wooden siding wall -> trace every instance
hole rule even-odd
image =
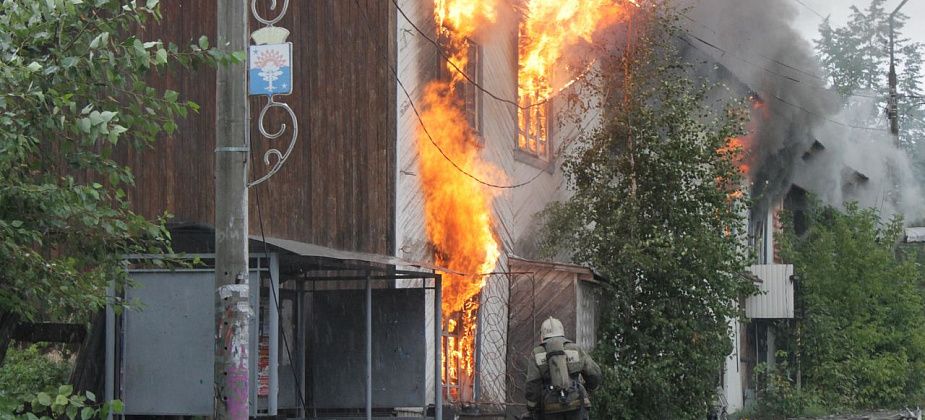
[[[574,338],[575,342],[584,349],[590,352],[596,344],[597,338],[596,332],[599,324],[599,312],[601,293],[600,287],[598,283],[587,281],[578,281],[576,292],[577,307],[576,324],[576,334]]]
[[[398,0],[399,6],[408,18],[398,14],[396,24],[396,55],[398,75],[411,97],[410,102],[402,91],[397,92],[398,112],[397,116],[398,170],[397,176],[396,255],[409,260],[432,261],[432,250],[429,246],[423,222],[424,197],[420,187],[416,138],[420,123],[411,108],[412,102],[421,107],[421,96],[427,83],[437,77],[440,63],[434,46],[414,29],[408,19],[431,37],[435,30],[432,0]],[[560,170],[547,171],[515,160],[517,108],[482,93],[482,148],[479,155],[506,176],[491,180],[500,184],[514,184],[533,180],[529,185],[515,190],[484,191],[492,196],[492,223],[503,252],[494,271],[509,272],[507,255],[531,256],[534,252],[535,215],[549,203],[567,197],[564,180]],[[482,47],[482,87],[502,98],[514,99],[517,95],[517,17],[512,2],[499,8],[497,24],[475,35],[474,41]],[[480,399],[489,402],[502,401],[510,392],[505,381],[493,380],[504,374],[506,368],[500,360],[480,363],[478,375],[482,378]],[[482,290],[482,312],[492,317],[507,319],[509,303],[507,277],[491,278],[491,287]],[[483,340],[479,345],[482,354],[508,354],[507,343],[503,340]],[[483,333],[492,337],[508,337],[507,323],[491,324]],[[555,131],[557,145],[579,132],[575,126]],[[429,368],[427,381],[434,381]],[[447,162],[447,171],[456,170]],[[430,352],[434,343],[428,342]]]
[[[294,87],[292,96],[279,99],[290,104],[299,118],[300,136],[291,157],[281,170],[258,190],[266,235],[348,250],[389,254],[394,253],[395,187],[395,84],[386,63],[395,61],[394,10],[390,2],[379,0],[302,0],[291,3],[288,13],[278,25],[292,31],[289,40],[294,43]],[[156,76],[155,86],[173,89],[202,106],[201,111],[180,122],[176,135],[157,144],[153,150],[123,152],[122,158],[134,169],[138,186],[129,195],[135,209],[152,218],[166,211],[175,215],[174,222],[211,225],[214,218],[214,70],[206,67],[190,71],[178,69]],[[145,29],[144,40],[161,38],[185,47],[205,33],[215,44],[215,0],[197,1],[162,0],[163,22]],[[252,167],[256,178],[267,170],[261,159],[270,142],[258,137],[255,119],[266,99],[251,98],[253,156]],[[255,193],[250,194],[250,233],[259,234]],[[284,115],[271,113],[266,129],[275,132]],[[285,151],[288,133],[271,144]],[[269,2],[260,2],[265,17],[274,16],[267,8]]]
[[[512,272],[532,274],[512,274],[509,313],[509,324],[507,332],[506,402],[525,403],[524,399],[526,367],[533,348],[540,343],[539,328],[543,321],[551,316],[561,320],[567,338],[575,339],[577,319],[577,294],[576,285],[578,273],[558,270],[511,261]]]

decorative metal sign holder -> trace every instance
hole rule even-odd
[[[269,110],[273,108],[280,108],[287,113],[292,123],[292,136],[284,153],[277,148],[271,148],[264,153],[263,162],[271,168],[265,175],[249,183],[247,187],[253,187],[265,181],[278,172],[289,157],[297,141],[298,135],[298,120],[294,112],[286,102],[276,102],[276,96],[291,94],[293,81],[292,68],[292,42],[285,42],[291,32],[287,29],[273,26],[285,16],[289,5],[289,0],[284,0],[279,14],[271,19],[264,19],[257,10],[258,0],[251,0],[251,12],[253,17],[264,26],[250,34],[254,44],[249,47],[248,62],[248,92],[250,96],[267,96],[267,102],[260,111],[258,119],[258,129],[261,135],[268,140],[274,140],[282,136],[287,130],[287,126],[284,122],[276,132],[269,132],[265,125],[265,119]],[[271,0],[270,10],[276,10],[277,0]]]

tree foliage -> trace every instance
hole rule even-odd
[[[889,18],[893,4],[885,0],[872,0],[865,10],[852,5],[848,23],[840,27],[833,27],[827,18],[820,26],[820,36],[814,43],[829,81],[837,91],[846,96],[846,107],[850,109],[865,107],[867,124],[873,126],[885,126],[887,102],[889,95]],[[922,84],[923,76],[923,44],[901,36],[909,18],[900,12],[895,19],[896,68],[898,79],[898,111],[900,126],[900,143],[915,154],[920,177],[925,178],[925,103]],[[868,99],[862,96],[849,97],[856,94],[874,96]]]
[[[169,236],[161,222],[147,220],[131,211],[123,189],[134,182],[130,169],[112,158],[117,147],[149,148],[160,135],[173,133],[177,126],[175,120],[199,109],[195,103],[181,100],[176,91],[157,91],[147,81],[176,64],[186,66],[201,62],[217,63],[241,60],[239,54],[225,55],[208,47],[205,37],[187,50],[159,41],[145,41],[134,35],[160,18],[157,1],[81,0],[7,0],[0,3],[0,201],[0,315],[0,319],[66,318],[98,308],[105,303],[105,288],[110,280],[119,281],[125,277],[121,259],[127,254],[164,252],[169,246]]]
[[[897,408],[921,404],[925,395],[925,302],[921,288],[923,277],[915,258],[897,250],[896,245],[902,234],[902,220],[896,219],[883,223],[875,209],[861,209],[850,203],[842,213],[831,207],[816,206],[807,216],[809,230],[803,237],[796,236],[789,227],[782,244],[782,256],[794,264],[800,280],[801,303],[805,309],[801,351],[804,390],[832,410],[880,408]],[[797,350],[791,341],[791,355]],[[794,378],[794,370],[787,375]]]
[[[742,134],[746,114],[740,105],[716,108],[708,99],[712,86],[699,83],[692,70],[683,64],[676,47],[677,13],[662,7],[637,15],[627,49],[618,51],[603,63],[599,95],[604,112],[600,128],[585,136],[565,158],[563,168],[573,195],[569,200],[546,209],[546,249],[552,253],[567,251],[576,262],[595,267],[611,280],[605,285],[596,356],[605,372],[604,387],[593,396],[596,418],[629,419],[647,418],[704,419],[715,396],[724,358],[732,349],[728,320],[739,315],[735,302],[754,287],[739,276],[748,257],[736,232],[742,232],[744,201],[733,191],[743,180],[735,161],[739,151],[728,147],[729,139]]]

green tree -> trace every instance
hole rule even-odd
[[[573,195],[568,201],[548,207],[544,247],[551,253],[568,252],[574,261],[595,267],[611,280],[605,285],[596,356],[605,372],[604,387],[594,395],[595,418],[622,419],[657,418],[704,419],[716,395],[724,357],[732,350],[728,320],[739,315],[735,301],[754,287],[740,276],[748,256],[737,233],[744,230],[744,201],[731,188],[744,182],[735,161],[739,151],[728,148],[729,139],[742,134],[746,114],[740,105],[715,109],[707,98],[713,86],[698,82],[693,70],[683,63],[676,48],[677,13],[665,7],[637,12],[629,47],[603,62],[599,96],[604,98],[601,127],[583,138],[565,158],[563,168]]]
[[[820,26],[820,36],[814,43],[829,81],[836,90],[846,97],[845,103],[846,109],[855,109],[867,112],[867,125],[886,127],[886,109],[889,96],[889,15],[893,9],[886,9],[887,0],[873,0],[865,10],[852,5],[848,22],[842,27],[833,27],[827,18]],[[903,37],[902,32],[909,18],[901,13],[895,19],[896,41],[896,56],[899,100],[900,142],[905,148],[913,153],[921,178],[925,180],[925,101],[922,86],[923,44]],[[873,98],[864,98],[870,94]],[[851,96],[858,94],[865,96]]]
[[[209,48],[204,37],[188,51],[159,41],[144,41],[133,34],[160,18],[157,1],[83,0],[8,0],[0,3],[0,202],[0,359],[1,363],[14,325],[20,320],[70,319],[101,307],[106,302],[105,289],[109,281],[121,282],[125,277],[121,259],[124,254],[164,252],[169,246],[169,236],[161,221],[150,221],[130,211],[123,188],[134,183],[130,169],[112,159],[116,147],[147,148],[162,134],[171,135],[177,126],[174,120],[198,109],[194,103],[180,100],[176,91],[157,91],[146,82],[174,63],[184,65],[204,61],[213,63],[240,60],[241,56],[226,56]]]
[[[898,218],[884,224],[875,209],[861,209],[850,203],[843,212],[830,207],[817,206],[807,214],[809,231],[799,238],[789,227],[782,243],[782,254],[786,261],[793,263],[801,281],[801,300],[805,308],[802,353],[803,386],[807,393],[815,395],[832,410],[880,408],[895,408],[922,403],[925,396],[925,302],[921,288],[923,277],[914,256],[896,250],[902,234],[902,221]]]

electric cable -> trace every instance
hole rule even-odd
[[[800,0],[793,0],[820,18],[824,20],[827,19],[827,18],[817,11]]]
[[[485,186],[498,189],[516,189],[528,185],[540,177],[545,171],[542,169],[538,169],[536,174],[531,178],[521,183],[509,185],[501,185],[485,181],[472,174],[461,167],[452,159],[447,154],[434,138],[431,134],[423,120],[422,116],[410,93],[401,80],[396,70],[386,56],[384,61],[407,100],[422,130],[432,145],[437,148],[442,157],[447,161],[459,172],[478,183]],[[358,0],[354,0],[356,5],[363,15],[368,25],[363,25],[369,37],[373,37],[369,28],[371,20],[364,9],[360,5]],[[388,51],[386,48],[381,51],[387,55]]]
[[[855,129],[873,131],[884,132],[889,131],[885,128],[869,127],[854,125],[836,120],[830,118],[810,110],[804,107],[785,100],[777,95],[771,95],[771,97],[785,104],[817,117],[834,124],[845,127]]]
[[[302,386],[294,365],[292,355],[286,334],[285,328],[280,328],[279,332],[282,337],[285,350],[290,363],[290,369],[292,373],[295,384],[298,400],[303,412],[307,412],[305,400],[302,394]],[[262,244],[264,249],[264,255],[267,260],[271,259],[266,240],[259,189],[261,185],[257,184],[254,189],[259,226]],[[269,270],[270,278],[269,286],[274,303],[276,307],[278,319],[282,320],[283,316],[280,303],[279,295],[274,284],[273,273]],[[250,143],[248,146],[250,161],[254,162],[253,150]],[[252,182],[254,178],[253,165],[248,165],[250,170]],[[269,184],[265,182],[263,183],[269,191]]]
[[[820,81],[826,81],[825,77],[817,74],[812,71],[803,69],[791,64],[786,63],[775,58],[765,56],[765,55],[759,53],[756,55],[763,59],[779,65]],[[713,28],[694,19],[684,13],[680,13],[689,21],[709,31],[717,36],[717,32]],[[754,40],[747,35],[744,36],[747,40],[752,41]],[[714,42],[709,44],[715,44]]]
[[[730,52],[727,50],[688,31],[687,35],[695,40],[720,52],[725,55],[754,67],[770,74],[813,89],[823,91],[832,92],[832,89],[824,86],[814,85],[810,83],[792,76],[781,73],[755,63],[743,57]],[[838,94],[843,97],[855,97],[871,99],[882,99],[882,96],[868,95],[854,93],[852,94]],[[802,73],[809,73],[792,66],[779,62],[775,60],[775,63]],[[686,37],[680,35],[676,35],[677,38],[696,48]]]
[[[701,43],[715,49],[725,55],[764,71],[775,76],[789,80],[792,82],[802,84],[816,90],[831,91],[829,87],[815,85],[795,77],[783,74],[753,62],[742,56],[733,53],[717,45],[717,43],[708,41],[688,30],[687,35]],[[761,58],[804,75],[822,82],[826,82],[825,78],[812,72],[781,61],[776,59],[759,54]],[[856,97],[872,99],[883,99],[882,96],[853,93],[851,94],[839,94],[843,97]],[[715,30],[685,14],[681,14],[688,20],[716,34]],[[688,40],[681,36],[675,36],[688,44],[691,44]]]
[[[443,48],[438,41],[432,38],[423,31],[420,27],[416,25],[397,3],[397,0],[392,0],[393,5],[401,15],[417,33],[434,46],[441,59],[446,62],[468,82],[478,89],[492,98],[504,103],[512,105],[521,110],[527,110],[533,107],[539,106],[548,102],[551,98],[544,98],[543,100],[524,106],[513,100],[502,98],[485,88],[462,69],[460,69],[457,65],[449,56],[444,53]]]
[[[687,34],[701,43],[715,49],[725,55],[771,74],[803,85],[813,89],[825,91],[831,91],[832,89],[824,86],[814,85],[810,82],[803,80],[774,71],[758,64],[754,63],[743,57],[730,52],[723,48],[718,46],[717,43],[708,41],[687,30]],[[781,66],[823,82],[826,82],[826,78],[804,69],[794,66],[773,58],[758,54],[762,59],[767,60]],[[886,100],[886,95],[869,95],[857,93],[843,94],[839,93],[839,96],[847,98],[853,97],[882,100]],[[712,28],[692,18],[686,14],[682,13],[681,15],[688,20],[711,32],[715,35],[716,31]],[[909,95],[899,95],[899,97],[916,98],[922,98],[921,96]],[[682,37],[675,36],[690,45],[691,43]]]
[[[885,128],[858,126],[835,120],[810,110],[800,105],[788,101],[777,95],[772,95],[772,97],[782,103],[837,125],[849,128],[872,131],[886,131]],[[688,36],[690,36],[702,43],[723,53],[757,67],[762,69],[768,72],[788,79],[798,83],[803,83],[798,79],[777,73],[766,68],[762,67],[729,53],[724,49],[699,37],[688,32]],[[698,48],[694,44],[682,36],[675,36],[694,48]],[[880,98],[875,96],[855,95],[847,95],[849,96],[871,98]]]

